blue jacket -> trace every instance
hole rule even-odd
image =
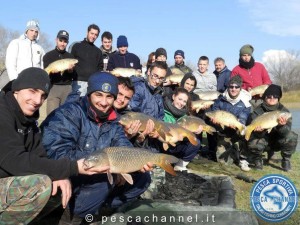
[[[126,52],[126,54],[122,55],[121,56],[120,52],[116,52],[115,54],[110,55],[110,57],[108,62],[107,69],[108,71],[112,71],[113,69],[118,67],[125,68],[130,68],[139,69],[141,70],[142,68],[139,57],[132,53]]]
[[[221,110],[223,110],[231,113],[235,115],[241,123],[245,125],[247,120],[249,116],[251,111],[251,107],[246,107],[244,103],[240,100],[239,102],[234,105],[233,105],[229,102],[226,99],[223,95],[220,95],[219,97],[212,106],[212,111]]]
[[[41,125],[43,133],[43,144],[49,157],[52,158],[57,159],[66,157],[73,160],[77,160],[86,156],[98,149],[113,146],[133,146],[131,144],[125,135],[123,128],[119,125],[115,112],[111,113],[107,121],[101,124],[102,123],[97,122],[89,103],[87,97],[83,97],[79,101],[67,103],[63,105],[51,113]],[[109,118],[114,114],[114,118]]]
[[[226,65],[220,73],[219,73],[216,71],[212,72],[216,75],[217,81],[217,91],[221,92],[222,93],[228,88],[231,72],[227,67]]]
[[[145,114],[149,115],[155,118],[156,119],[163,120],[164,116],[164,110],[162,94],[162,88],[160,87],[154,89],[153,87],[149,86],[147,80],[143,79],[144,78],[136,77],[132,76],[131,79],[134,85],[135,89],[135,93],[129,103],[129,107],[131,111],[137,112],[141,112]]]

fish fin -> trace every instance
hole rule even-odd
[[[130,184],[133,185],[133,180],[131,175],[130,174],[122,173],[121,174],[126,181]]]
[[[201,108],[197,108],[196,111],[196,113],[199,113],[200,109]]]
[[[51,71],[51,69],[47,67],[47,68],[44,69],[48,74],[49,75]]]
[[[214,127],[210,126],[206,126],[206,127],[205,131],[210,134],[213,135],[214,132],[216,132],[216,129]]]
[[[224,131],[224,127],[225,128],[223,124],[220,124],[220,125]]]
[[[159,129],[155,130],[157,131],[160,137],[163,137],[161,138],[165,140],[166,139],[166,135],[164,131],[163,133],[163,130]]]
[[[63,75],[64,71],[64,70],[60,72],[61,76]]]
[[[192,145],[193,144],[195,146],[197,146],[199,144],[195,134],[189,131],[187,133],[186,131],[186,136]]]
[[[163,143],[163,148],[166,152],[167,151],[169,147],[167,143]]]
[[[249,127],[248,125],[245,129],[245,139],[248,141],[250,138],[252,132],[254,128],[255,127],[253,127],[249,125]]]
[[[176,174],[173,167],[172,167],[171,163],[176,163],[180,160],[174,156],[165,154],[161,154],[160,157],[159,162],[156,164],[159,166],[164,169],[164,170],[170,174],[175,176]]]
[[[266,130],[268,131],[266,132],[270,133],[272,129],[273,128],[270,128]]]
[[[238,125],[238,128],[240,135],[244,135],[245,133],[245,127],[242,123],[239,127]]]
[[[171,143],[173,142],[169,143],[171,146],[175,147],[176,145],[176,143]]]
[[[107,172],[107,176],[110,184],[112,185],[113,183],[113,177],[111,173],[109,172]]]

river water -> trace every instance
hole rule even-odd
[[[300,109],[289,109],[289,110],[292,114],[292,130],[298,134],[298,144],[296,149],[298,150],[296,151],[300,151],[300,143],[299,145],[300,141]]]

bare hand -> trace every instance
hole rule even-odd
[[[286,125],[287,123],[287,118],[283,116],[280,116],[278,119],[279,126],[280,125]]]
[[[141,123],[139,120],[137,120],[130,122],[126,127],[125,125],[124,130],[126,135],[129,139],[137,135],[138,132],[142,124]]]
[[[257,126],[254,130],[254,131],[261,132],[265,129],[260,126]]]
[[[146,163],[140,171],[144,173],[145,172],[154,170],[153,169],[153,164],[151,162],[147,162],[147,165]]]
[[[198,129],[192,133],[199,134],[203,131],[203,126],[201,125],[199,125]]]
[[[62,204],[63,208],[66,208],[67,205],[69,200],[70,199],[72,194],[71,183],[69,179],[63,179],[65,180],[61,180],[53,181],[52,184],[52,196],[56,195],[58,187],[61,189],[62,195],[61,193],[62,200]]]
[[[77,161],[78,169],[79,174],[90,175],[92,175],[102,173],[107,173],[108,170],[109,172],[110,167],[108,166],[102,166],[98,167],[96,166],[91,168],[87,168],[83,163],[84,159],[81,159]]]
[[[126,181],[122,175],[120,174],[116,174],[116,178],[115,178],[114,182],[116,186],[121,186],[125,184],[126,182]]]

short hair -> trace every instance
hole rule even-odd
[[[150,72],[156,67],[167,71],[168,70],[168,66],[166,62],[162,61],[157,61],[153,62],[150,66]]]
[[[133,84],[131,80],[129,79],[131,78],[125,77],[118,77],[119,82],[118,83],[119,85],[123,85],[128,88],[128,89],[133,91],[133,95],[135,93],[135,89]]]
[[[100,29],[99,26],[96,25],[96,24],[92,24],[88,26],[88,32],[92,29],[94,29],[98,31],[98,33],[100,33]]]
[[[221,57],[217,57],[216,59],[215,57],[214,64],[217,62],[222,61],[224,64],[225,62],[225,60]]]
[[[107,31],[103,32],[103,34],[101,36],[101,40],[103,40],[103,38],[108,38],[106,39],[112,40],[113,38],[113,36],[111,32]]]
[[[209,64],[209,58],[206,56],[201,56],[198,61],[198,65],[200,61],[200,60],[207,61],[208,61]]]

